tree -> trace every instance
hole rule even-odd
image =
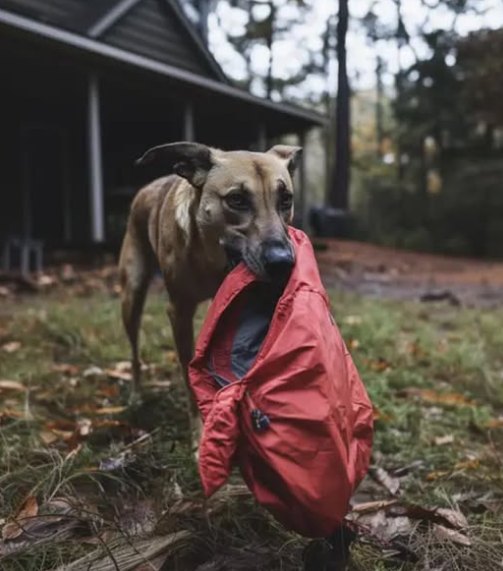
[[[348,0],[339,0],[339,9],[336,33],[337,40],[338,84],[337,88],[335,122],[336,135],[335,154],[335,162],[333,166],[333,176],[328,195],[328,202],[330,206],[344,210],[348,208],[349,187],[350,181],[351,146],[350,94],[350,89],[347,66],[346,40],[349,22]]]

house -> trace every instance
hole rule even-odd
[[[0,71],[1,75],[0,146],[0,240],[11,246],[20,246],[27,265],[30,245],[40,246],[42,241],[46,251],[62,247],[116,246],[121,236],[128,204],[139,186],[162,173],[135,168],[134,161],[150,146],[176,140],[194,140],[227,149],[242,148],[263,150],[277,138],[289,134],[296,134],[302,141],[309,130],[324,124],[324,118],[312,111],[260,99],[231,85],[212,56],[199,33],[186,17],[177,0],[0,0]],[[305,199],[301,191],[298,205],[303,219]]]

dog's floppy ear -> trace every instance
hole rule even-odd
[[[196,143],[184,142],[175,142],[154,147],[148,150],[141,158],[136,161],[136,165],[157,164],[165,166],[167,169],[184,178],[197,188],[201,188],[205,182],[209,171],[214,165],[211,149],[205,145]]]
[[[267,153],[275,155],[286,163],[287,168],[291,176],[293,176],[302,156],[303,149],[297,146],[281,145],[274,145]]]

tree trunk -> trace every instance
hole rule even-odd
[[[379,55],[377,58],[376,73],[377,87],[376,110],[376,127],[377,149],[377,158],[382,161],[383,155],[384,129],[383,109],[384,95],[384,89],[382,77],[383,71],[383,60]]]
[[[268,69],[266,79],[266,96],[269,101],[272,97],[273,87],[273,55],[274,33],[276,14],[276,7],[272,1],[268,3],[271,11],[269,18],[269,24],[266,37],[266,44],[269,52],[269,56]]]
[[[349,19],[348,0],[339,0],[339,11],[337,29],[338,88],[336,102],[336,140],[334,174],[329,199],[329,206],[346,210],[348,206],[350,175],[351,148],[350,139],[351,132],[350,125],[350,89],[347,68],[346,39]]]

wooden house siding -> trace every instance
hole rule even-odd
[[[113,6],[118,0],[0,0],[0,8],[15,12],[38,21],[61,28],[80,33],[85,34],[90,26]]]
[[[138,53],[147,57],[211,78],[214,74],[199,53],[188,34],[178,22],[177,16],[173,13],[168,3],[158,0],[144,0],[136,6],[101,38],[105,42],[128,51]]]

